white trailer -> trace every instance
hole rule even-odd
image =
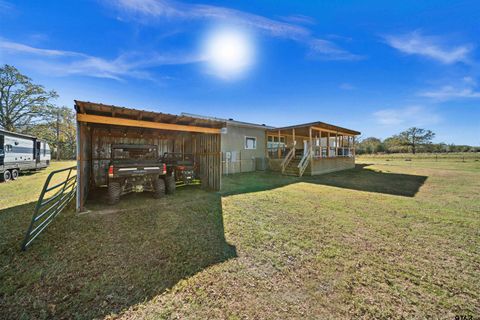
[[[16,180],[18,178],[20,171],[37,170],[47,167],[50,163],[51,157],[49,144],[33,136],[15,133],[3,130],[0,130],[0,181]]]

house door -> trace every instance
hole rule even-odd
[[[303,156],[305,156],[309,148],[308,145],[308,140],[303,140],[304,147],[303,148]]]

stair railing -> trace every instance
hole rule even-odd
[[[282,174],[284,173],[286,168],[292,159],[294,158],[295,154],[295,149],[293,146],[281,163],[281,170]]]
[[[304,155],[300,161],[298,165],[299,171],[299,177],[301,177],[308,166],[309,162],[310,164],[311,155],[311,151],[309,148],[308,150]]]

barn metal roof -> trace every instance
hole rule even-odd
[[[209,128],[214,128],[219,129],[225,127],[225,121],[198,118],[184,115],[177,115],[129,108],[84,101],[74,100],[77,113],[83,114],[103,116],[126,119],[137,120],[162,123]]]

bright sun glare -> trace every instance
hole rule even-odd
[[[247,33],[238,30],[226,28],[218,28],[208,34],[204,42],[204,55],[208,63],[210,72],[224,79],[230,79],[237,78],[245,73],[253,63],[254,54],[252,41]]]

